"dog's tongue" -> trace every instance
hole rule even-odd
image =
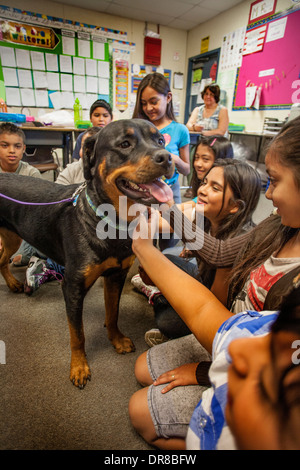
[[[155,180],[155,182],[147,184],[145,184],[139,185],[144,189],[146,189],[151,193],[154,198],[163,203],[168,201],[172,199],[173,197],[173,193],[170,187],[165,183],[161,180]]]

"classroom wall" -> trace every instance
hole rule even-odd
[[[201,40],[209,35],[209,50],[213,50],[222,46],[223,36],[247,24],[252,0],[245,1],[225,12],[218,15],[213,19],[202,24],[188,32],[166,27],[160,25],[160,36],[162,40],[161,66],[172,71],[172,78],[171,85],[173,93],[174,103],[178,103],[179,114],[177,118],[179,122],[184,122],[185,94],[187,79],[188,58],[198,55],[201,49]],[[109,15],[82,8],[78,8],[53,2],[49,0],[40,0],[38,3],[34,0],[19,0],[8,1],[2,0],[2,4],[30,11],[100,26],[127,32],[127,41],[135,43],[135,50],[128,55],[130,64],[143,65],[144,47],[144,35],[145,23],[116,16]],[[262,130],[264,118],[270,116],[285,119],[289,112],[288,110],[256,111],[232,111],[233,89],[227,89],[227,104],[231,121],[238,124],[245,124],[248,131],[254,130],[258,132]],[[174,72],[184,72],[184,83],[182,91],[173,89],[173,78]],[[292,4],[291,0],[277,0],[276,12],[288,9]],[[115,110],[115,118],[130,118],[132,110],[130,106],[123,114]],[[148,29],[156,32],[157,25],[148,23]],[[34,116],[38,116],[38,110],[33,108],[31,111]],[[10,108],[10,112],[20,112],[20,109]],[[129,79],[129,99],[131,90],[131,84]]]
[[[108,15],[83,8],[78,8],[53,2],[49,0],[41,0],[38,2],[35,0],[7,0],[3,0],[1,4],[24,10],[35,12],[70,20],[78,21],[92,25],[105,27],[126,32],[127,36],[126,41],[136,43],[135,51],[131,52],[128,56],[130,64],[144,65],[144,37],[145,23],[120,17]],[[160,36],[162,42],[161,66],[172,71],[171,82],[171,87],[173,87],[173,76],[174,72],[184,72],[186,64],[187,32],[172,28],[160,26]],[[173,90],[174,102],[179,103],[179,112],[178,121],[183,123],[184,115],[185,93],[185,83],[182,90]],[[115,110],[114,115],[116,119],[123,118],[131,118],[131,112],[132,108],[129,108],[122,113]],[[148,22],[148,30],[157,32],[157,26]],[[37,116],[39,110],[32,108],[32,115]],[[10,112],[20,112],[20,109],[10,108]],[[131,90],[131,82],[129,79],[129,98]],[[186,75],[184,77],[186,81]]]
[[[234,31],[242,26],[247,25],[250,11],[250,6],[253,0],[246,0],[235,7],[217,16],[213,19],[202,24],[188,32],[187,47],[187,59],[199,54],[200,49],[201,39],[209,36],[209,50],[213,50],[221,47],[224,35]],[[283,120],[288,116],[289,110],[271,110],[259,111],[255,110],[243,111],[232,111],[233,89],[227,89],[227,105],[229,113],[230,121],[239,124],[244,124],[247,131],[262,131],[263,127],[263,122],[265,117],[274,117]],[[276,13],[280,11],[284,11],[292,6],[291,0],[277,0]]]

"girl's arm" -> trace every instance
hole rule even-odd
[[[202,228],[197,226],[188,219],[176,205],[172,205],[168,210],[162,212],[162,217],[170,223],[171,228],[180,238],[185,244],[187,249],[191,250],[195,256],[199,257],[209,264],[211,267],[218,268],[232,267],[241,249],[244,245],[251,235],[251,230],[242,235],[224,240],[217,239],[204,232]],[[197,243],[191,243],[195,239]]]
[[[229,121],[228,111],[227,108],[223,108],[220,110],[219,117],[219,124],[217,129],[207,130],[203,130],[202,133],[203,135],[208,136],[215,135],[219,135],[224,136],[224,135],[228,129]]]
[[[189,144],[185,145],[179,149],[179,156],[172,154],[171,154],[178,172],[186,176],[189,175],[190,171],[190,163],[189,148]]]
[[[139,238],[133,239],[133,250],[144,269],[153,282],[160,290],[165,297],[207,351],[212,352],[212,345],[215,335],[219,328],[226,320],[232,316],[229,310],[225,308],[209,290],[196,280],[183,271],[170,261],[156,248],[155,248],[151,239]]]
[[[192,222],[193,210],[196,205],[196,203],[192,200],[179,204],[176,204],[176,208],[177,206],[181,212],[182,211],[187,218]],[[158,220],[158,227],[159,233],[169,232],[172,233],[173,229],[167,220],[163,218],[159,212],[157,212]]]

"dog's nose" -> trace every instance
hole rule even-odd
[[[172,157],[170,153],[165,150],[160,150],[162,151],[157,152],[153,155],[152,159],[156,164],[166,167],[164,168],[168,168],[168,166],[172,164]]]

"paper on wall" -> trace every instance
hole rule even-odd
[[[92,59],[85,59],[86,69],[86,75],[91,76],[97,76],[97,61]]]
[[[90,41],[89,41],[78,39],[78,55],[82,57],[90,58]]]
[[[73,73],[76,75],[85,75],[85,62],[84,58],[78,57],[73,57]]]
[[[49,97],[53,105],[54,109],[58,109],[57,110],[62,108],[62,105],[61,92],[57,91],[58,92],[51,93],[50,92]]]
[[[17,49],[15,50],[16,54],[16,63],[19,68],[22,68],[31,69],[31,65],[29,51],[21,49]]]
[[[87,76],[86,79],[86,89],[87,93],[98,93],[98,81],[97,77]]]
[[[33,71],[33,75],[34,83],[35,88],[47,88],[48,86],[47,77],[46,72]]]
[[[70,56],[59,55],[60,63],[60,71],[64,73],[72,73],[72,60]]]
[[[36,105],[38,107],[42,107],[47,108],[49,107],[48,92],[45,90],[41,90],[35,89],[37,90],[34,90]]]
[[[255,99],[253,105],[254,108],[258,110],[260,105],[260,101],[262,89],[261,87],[257,87],[257,89]]]
[[[15,52],[13,48],[0,46],[0,54],[2,67],[7,66],[14,67],[16,66],[15,53]]]
[[[61,91],[73,91],[73,76],[68,74],[62,74],[64,73],[60,74],[61,87]]]
[[[74,75],[73,80],[73,82],[74,92],[78,92],[85,93],[86,89],[86,83],[85,76],[79,75]]]
[[[96,59],[100,60],[104,60],[105,58],[105,43],[96,41],[93,41],[93,57]]]
[[[6,102],[8,106],[21,106],[21,100],[20,95],[19,88],[13,88],[7,87],[5,88],[6,96]]]
[[[46,53],[45,55],[46,61],[46,67],[47,71],[56,72],[58,72],[58,56],[55,54]]]
[[[59,91],[60,89],[60,79],[59,81],[60,76],[59,73],[52,72],[48,72],[46,73],[48,89],[51,90]]]
[[[32,67],[33,68],[31,69],[44,71],[45,69],[45,64],[44,53],[36,51],[30,51]]]
[[[70,55],[75,56],[75,38],[71,37],[63,36],[62,37],[63,53],[66,54]]]
[[[36,106],[34,93],[33,89],[21,88],[20,89],[22,106]]]
[[[64,108],[69,109],[73,109],[74,101],[74,96],[73,92],[63,91],[65,92],[61,92],[62,106]]]
[[[32,88],[32,75],[30,70],[24,69],[18,69],[17,73],[18,71],[19,86],[23,88]]]
[[[269,24],[268,29],[266,40],[266,42],[270,42],[284,37],[287,21],[288,17],[287,16],[285,17],[280,19],[272,22]]]
[[[109,80],[104,78],[99,78],[99,93],[101,94],[108,95],[109,93]]]
[[[98,64],[98,77],[103,78],[109,78],[109,62],[99,61]]]
[[[15,68],[9,68],[3,67],[3,74],[5,87],[9,86],[13,87],[17,87],[19,86],[18,82],[17,71]]]
[[[250,107],[253,105],[255,98],[256,94],[257,86],[249,86],[251,87],[246,87],[246,92],[245,105],[246,107]]]

